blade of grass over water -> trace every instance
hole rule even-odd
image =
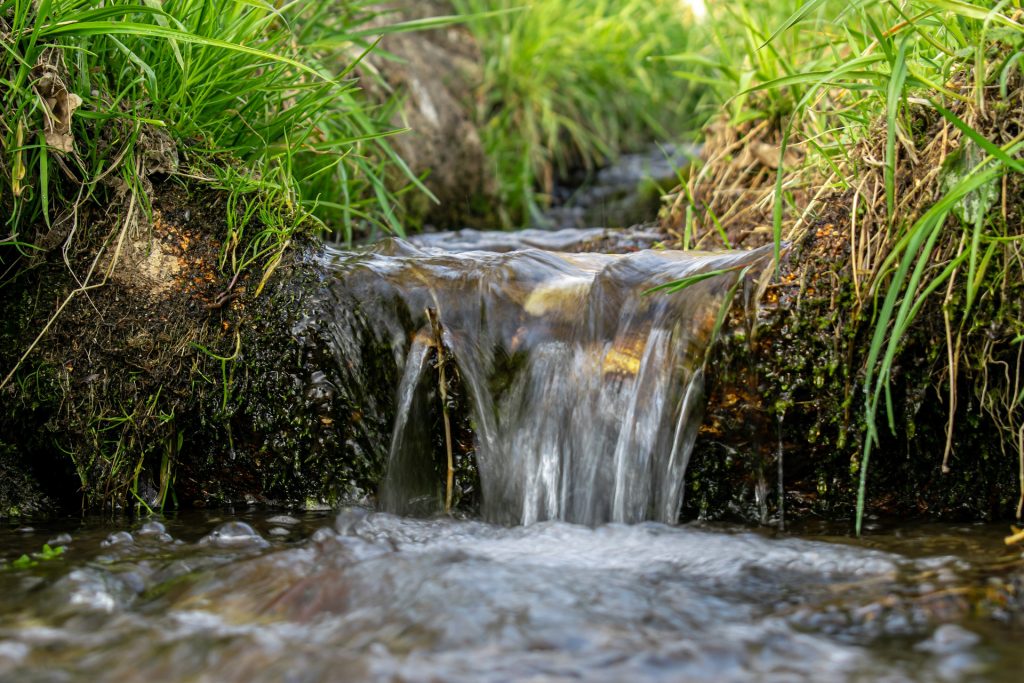
[[[683,290],[693,285],[708,279],[739,269],[739,267],[724,269],[717,269],[693,275],[671,282],[654,287],[644,291],[643,295],[649,295],[656,292],[675,293]]]

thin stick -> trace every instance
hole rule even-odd
[[[949,376],[949,405],[946,428],[946,440],[941,468],[942,474],[950,473],[949,460],[952,450],[957,402],[958,365],[961,339],[961,335],[959,330],[954,344],[951,331],[950,304],[953,294],[958,270],[957,266],[951,275],[943,304],[943,317],[945,327]],[[967,233],[965,232],[961,239],[956,256],[959,257],[962,253],[966,243]]]
[[[452,509],[454,470],[452,440],[448,404],[446,369],[446,353],[443,343],[441,326],[435,309],[427,308],[426,313],[432,329],[438,360],[439,382],[439,389],[442,406],[442,413],[444,425],[447,461],[445,505],[445,512],[450,513]]]

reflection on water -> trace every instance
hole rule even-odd
[[[1019,680],[1022,619],[1020,556],[1004,558],[999,529],[934,527],[874,535],[865,543],[807,528],[809,538],[764,535],[722,526],[610,525],[592,528],[555,521],[511,529],[473,521],[408,519],[352,509],[337,515],[188,516],[117,529],[88,524],[0,532],[0,554],[9,561],[51,540],[68,546],[64,555],[21,570],[8,563],[0,574],[0,681],[569,681],[678,681]]]

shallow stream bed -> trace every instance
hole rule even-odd
[[[509,528],[470,520],[413,519],[353,509],[337,513],[200,512],[119,525],[79,519],[0,531],[0,680],[5,681],[770,681],[1019,681],[1024,627],[1021,556],[1001,543],[1007,527],[932,525],[873,530],[863,542],[824,527],[781,533],[718,525],[613,524],[593,528],[556,521]],[[46,543],[66,550],[52,559],[30,558]]]

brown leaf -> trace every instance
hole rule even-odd
[[[61,76],[62,66],[59,53],[52,51],[45,51],[33,69],[34,87],[43,105],[44,113],[44,134],[48,147],[66,153],[73,151],[74,139],[70,132],[73,113],[83,104],[82,97],[68,91]]]

